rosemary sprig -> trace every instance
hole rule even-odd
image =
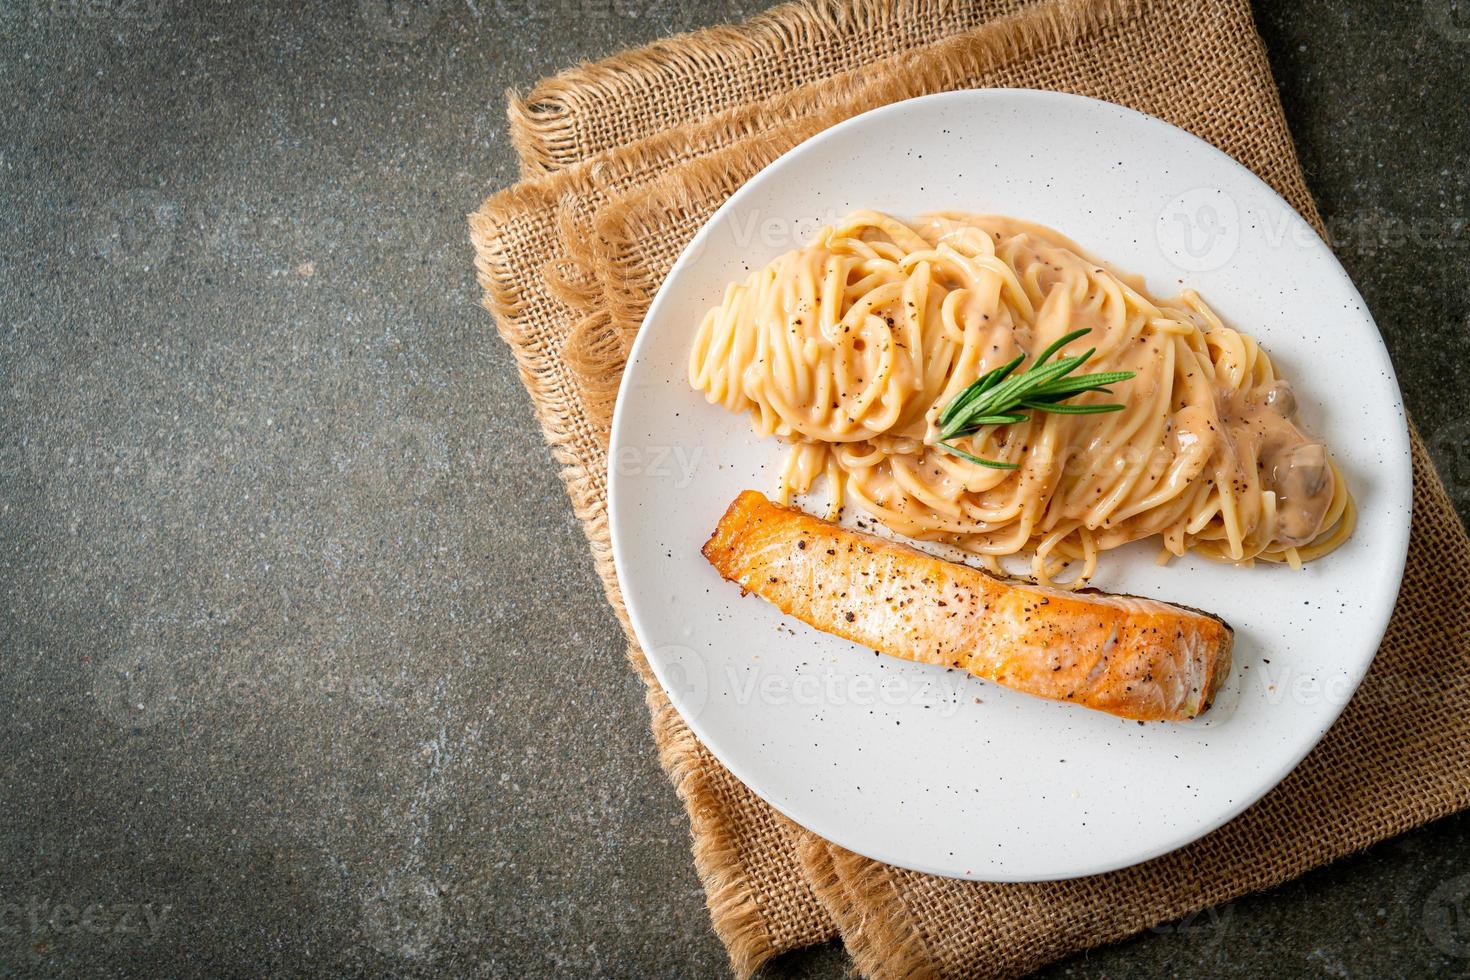
[[[1086,392],[1112,393],[1107,385],[1135,378],[1135,371],[1117,371],[1067,377],[1095,353],[1095,349],[1048,364],[1049,359],[1068,343],[1090,332],[1087,327],[1066,334],[1045,349],[1024,373],[1010,377],[1025,359],[1024,353],[1008,363],[988,372],[954,396],[938,415],[939,437],[938,448],[982,466],[999,469],[1016,469],[1019,465],[980,458],[949,444],[950,440],[972,435],[986,426],[1012,424],[1026,419],[1023,409],[1060,414],[1098,414],[1123,410],[1123,404],[1060,404],[1064,400]]]

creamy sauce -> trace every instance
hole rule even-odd
[[[1102,551],[1156,535],[1169,555],[1193,551],[1238,564],[1260,559],[1298,564],[1331,550],[1352,532],[1353,503],[1325,447],[1297,425],[1294,394],[1253,339],[1225,325],[1192,290],[1168,300],[1151,296],[1139,279],[1115,272],[1054,231],[1011,218],[940,213],[913,226],[874,212],[859,212],[729,289],[700,325],[690,357],[690,383],[729,411],[750,413],[757,432],[794,444],[781,484],[783,498],[808,490],[824,475],[832,491],[831,516],[849,499],[900,534],[954,544],[988,560],[1029,551],[1037,580],[1049,581],[1070,562],[1084,581]],[[1071,403],[1110,401],[1126,407],[1109,415],[1068,415],[1029,410],[1026,420],[957,437],[957,447],[985,459],[1014,464],[1014,469],[985,468],[942,450],[938,416],[950,400],[980,375],[1082,327],[1091,331],[1062,350],[1061,357],[1096,349],[1080,373],[1127,371],[1136,375],[1109,394],[1080,394]]]
[[[1237,392],[1222,398],[1221,420],[1232,451],[1242,470],[1256,469],[1263,488],[1274,495],[1276,527],[1275,539],[1286,546],[1302,546],[1319,535],[1334,495],[1335,478],[1325,445],[1308,437],[1296,424],[1297,404],[1290,383],[1279,380],[1265,390]]]

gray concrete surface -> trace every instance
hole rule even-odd
[[[325,4],[186,3],[181,0],[0,0],[0,845],[0,976],[303,974],[706,977],[724,970],[688,857],[685,818],[653,760],[642,699],[510,359],[478,305],[463,214],[515,175],[500,93],[573,62],[662,35],[746,15],[762,3],[659,0],[378,0]],[[1463,509],[1470,509],[1470,289],[1467,283],[1470,12],[1445,0],[1387,6],[1364,2],[1266,5],[1258,13],[1312,186],[1387,337],[1412,407]],[[1464,974],[1470,967],[1470,820],[1453,817],[1278,889],[1054,967],[1056,975],[1389,976]],[[784,959],[768,975],[839,977],[847,963],[832,946]]]

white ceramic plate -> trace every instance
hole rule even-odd
[[[612,434],[611,527],[617,569],[634,627],[659,679],[691,728],[741,780],[797,823],[860,854],[923,872],[994,881],[1046,880],[1104,872],[1160,855],[1200,837],[1244,810],[1287,775],[1332,725],[1368,667],[1384,632],[1402,575],[1412,502],[1407,430],[1390,361],[1361,298],[1327,248],[1268,186],[1217,149],[1157,119],[1092,99],[1033,91],[982,90],[933,96],[885,107],[828,130],[778,160],[735,194],[690,244],[660,291],[637,339],[621,390]],[[902,662],[815,631],[718,578],[699,551],[728,502],[743,488],[772,491],[785,448],[752,436],[748,420],[707,404],[686,382],[688,347],[700,317],[733,278],[806,241],[817,227],[859,207],[910,217],[943,208],[1009,214],[1054,227],[1121,269],[1145,274],[1151,290],[1172,296],[1184,283],[1197,288],[1226,320],[1258,338],[1297,386],[1305,423],[1332,447],[1358,498],[1361,522],[1347,546],[1300,572],[1271,565],[1245,570],[1190,557],[1158,568],[1153,544],[1138,544],[1107,555],[1093,584],[1104,589],[1162,598],[1214,611],[1237,629],[1233,673],[1214,708],[1198,723],[1142,725],[1073,706],[1035,699],[960,674]]]

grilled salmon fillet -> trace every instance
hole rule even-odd
[[[702,552],[722,576],[814,627],[898,658],[959,669],[1032,695],[1068,702],[1142,721],[1189,719],[1205,711],[1229,672],[1233,631],[1218,617],[1155,600],[1095,592],[1073,592],[1002,579],[969,566],[940,559],[902,544],[861,533],[774,503],[755,491],[745,491],[730,505]]]

